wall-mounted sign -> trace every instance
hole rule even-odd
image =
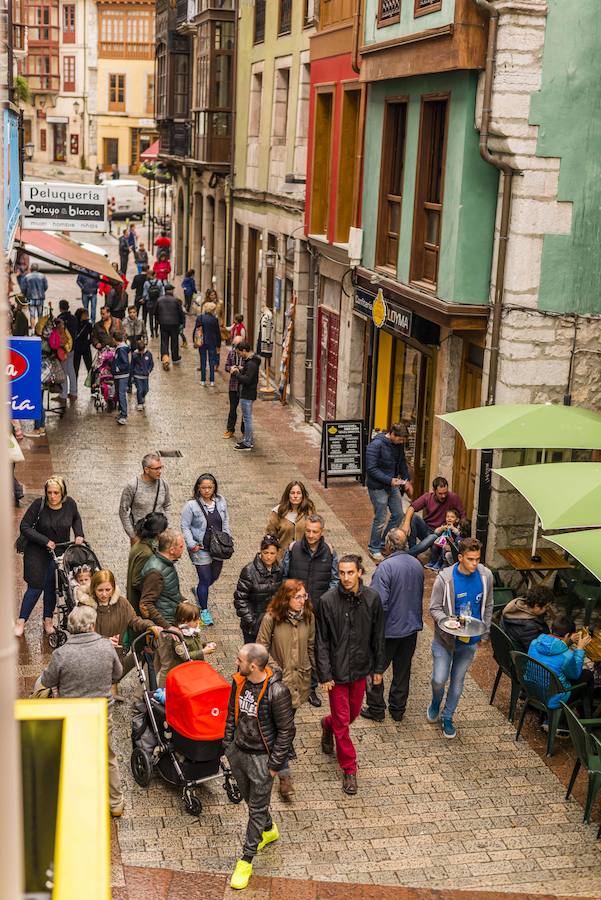
[[[42,407],[41,374],[41,337],[13,338],[8,340],[8,357],[6,369],[6,378],[8,382],[11,408],[10,419],[40,419]]]
[[[21,186],[22,198],[22,225],[24,229],[38,230],[104,232],[107,230],[107,185],[99,185],[35,182],[23,182]]]
[[[412,327],[412,312],[400,306],[393,301],[385,297],[382,289],[378,290],[377,295],[360,288],[355,288],[353,311],[372,320],[374,324],[378,329],[382,328],[387,331],[404,336],[410,336]]]

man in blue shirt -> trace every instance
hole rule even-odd
[[[460,543],[458,561],[455,565],[442,570],[435,579],[430,602],[430,613],[435,623],[435,634],[432,644],[433,663],[432,686],[432,700],[427,711],[427,719],[432,724],[440,718],[444,736],[451,739],[456,737],[456,729],[453,723],[453,715],[461,697],[466,673],[473,662],[479,641],[489,633],[493,608],[493,577],[491,571],[480,563],[481,543],[473,538],[467,538]],[[481,636],[469,638],[457,637],[442,630],[439,625],[445,618],[463,614],[483,621],[486,630]],[[446,684],[450,680],[444,707],[440,712]]]

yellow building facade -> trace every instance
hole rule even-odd
[[[105,171],[111,170],[113,164],[117,165],[121,174],[136,173],[140,163],[140,155],[157,137],[154,115],[155,41],[154,14],[154,3],[138,3],[127,0],[110,0],[110,2],[98,2],[98,58],[97,81],[98,91],[97,136],[98,162]]]

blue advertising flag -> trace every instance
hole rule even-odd
[[[11,412],[10,419],[39,419],[42,410],[41,369],[41,337],[11,337],[8,341],[8,358],[6,374],[9,385]]]

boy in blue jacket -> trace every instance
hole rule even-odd
[[[528,656],[550,668],[557,676],[566,692],[555,695],[551,697],[548,704],[550,709],[558,709],[561,701],[568,703],[573,684],[585,679],[581,679],[585,654],[584,650],[591,640],[589,633],[582,634],[575,631],[574,622],[566,616],[558,616],[551,627],[551,634],[542,634],[531,642],[528,652]]]
[[[116,422],[120,425],[126,425],[128,413],[127,396],[127,391],[130,374],[130,347],[125,338],[123,332],[119,332],[117,339],[117,344],[114,357],[112,361],[111,367],[114,380],[119,407],[119,411]]]
[[[154,362],[152,354],[146,347],[144,340],[140,340],[137,345],[137,349],[133,352],[131,367],[133,379],[136,387],[137,399],[137,408],[140,412],[145,410],[145,399],[149,389],[149,377],[154,367]]]
[[[195,280],[195,271],[192,269],[187,271],[185,276],[182,280],[182,288],[184,295],[184,303],[186,312],[190,312],[193,296],[197,291]]]

